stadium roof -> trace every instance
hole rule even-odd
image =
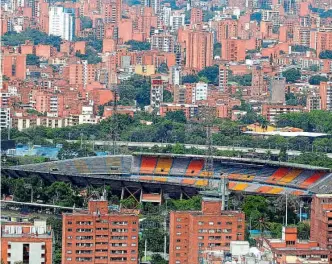
[[[225,161],[236,163],[236,162],[243,163],[247,163],[247,165],[258,166],[268,165],[275,166],[280,166],[297,168],[304,169],[315,170],[330,171],[332,172],[331,168],[315,166],[308,165],[288,162],[283,162],[266,160],[251,158],[228,157],[226,157],[228,156],[212,156],[214,160],[227,160]],[[189,157],[200,158],[204,159],[208,156],[204,155],[179,154],[163,153],[150,153],[136,152],[132,154],[135,156],[143,155],[156,156],[182,157]]]
[[[262,132],[248,131],[242,132],[246,134],[256,135],[273,136],[277,135],[285,137],[299,137],[297,136],[306,137],[314,137],[312,138],[327,136],[330,135],[325,133],[306,132],[290,132],[276,131]]]

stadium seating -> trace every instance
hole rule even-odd
[[[280,168],[269,177],[266,181],[268,183],[276,183],[282,178],[289,173],[290,169],[291,168],[280,167],[282,168]]]
[[[308,170],[303,170],[291,183],[292,185],[297,186],[299,185],[314,174],[314,171]]]
[[[258,193],[266,193],[272,189],[274,187],[268,186],[263,186],[259,187],[256,191]]]
[[[244,191],[248,186],[248,184],[246,183],[237,183],[233,188],[234,191]]]
[[[170,171],[172,164],[173,160],[170,158],[159,158],[158,161],[156,168],[154,172],[155,174],[168,175]]]
[[[273,188],[267,191],[266,193],[269,194],[277,194],[281,193],[284,189],[285,188],[277,187],[273,187]]]
[[[87,165],[85,160],[83,159],[75,159],[77,160],[73,160],[75,166],[77,170],[80,174],[85,174],[90,173],[89,167]]]
[[[132,160],[131,170],[132,174],[139,174],[140,170],[141,161],[141,157],[139,156],[134,156]]]
[[[292,170],[278,181],[278,184],[287,184],[291,182],[297,177],[300,175],[303,170],[299,169],[292,169]]]
[[[197,186],[207,186],[208,184],[208,180],[200,179],[196,181],[195,184]]]
[[[311,185],[317,181],[322,178],[322,176],[326,173],[322,172],[317,172],[315,173],[300,184],[300,187],[303,188],[307,188]]]
[[[174,160],[172,166],[170,170],[170,175],[184,175],[189,164],[190,160],[189,158],[177,158],[175,159]]]
[[[107,170],[110,174],[115,173],[120,173],[121,171],[121,157],[119,156],[109,156],[105,158],[106,168]]]
[[[186,176],[195,176],[199,175],[200,172],[203,168],[204,164],[204,160],[193,159],[190,163],[186,171]]]
[[[153,174],[154,171],[157,163],[157,159],[156,157],[144,156],[142,158],[141,164],[140,173],[151,174]]]
[[[153,177],[154,182],[155,181],[166,182],[168,181],[167,177]]]

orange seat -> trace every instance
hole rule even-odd
[[[170,158],[159,158],[156,168],[154,172],[156,174],[168,175],[168,174],[170,170],[172,165],[172,161],[174,161]]]
[[[271,183],[275,183],[277,182],[282,178],[289,173],[290,169],[288,168],[282,167],[280,168],[271,175],[266,181],[266,182]]]
[[[233,187],[238,183],[234,182],[229,182],[229,188],[231,189],[235,188]]]
[[[151,176],[140,176],[139,179],[141,180],[148,181],[152,181],[153,179],[153,177]]]
[[[234,192],[235,191],[241,191],[245,190],[248,186],[248,184],[246,183],[239,183],[237,184],[233,187]]]
[[[195,176],[199,175],[200,172],[203,168],[204,164],[204,160],[192,160],[189,165],[186,171],[186,176]]]
[[[281,184],[285,184],[289,183],[295,179],[295,178],[301,174],[303,170],[299,169],[292,169],[291,171],[282,178],[280,179],[278,183]]]
[[[140,169],[140,173],[144,173],[153,174],[155,168],[157,163],[157,158],[155,157],[150,157],[146,156],[148,157],[142,157],[141,165]]]
[[[317,172],[315,173],[303,182],[300,185],[301,188],[306,188],[308,187],[320,179],[325,173],[323,172]]]
[[[181,182],[181,184],[184,184],[191,185],[195,184],[196,180],[194,179],[183,179]]]
[[[303,191],[295,190],[297,191],[293,191],[292,194],[296,196],[299,196],[304,194],[304,192]]]
[[[270,194],[278,194],[285,189],[283,188],[278,187],[274,187],[265,193]]]
[[[197,180],[195,184],[195,185],[200,186],[207,186],[208,182],[208,180],[199,179],[201,180]]]
[[[272,187],[268,186],[263,186],[259,187],[256,191],[258,193],[266,193],[272,189]]]

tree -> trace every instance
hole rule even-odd
[[[309,79],[309,84],[314,85],[319,85],[321,81],[322,82],[327,82],[328,80],[329,79],[324,76],[318,75],[313,75],[315,76],[311,76]]]
[[[324,50],[326,51],[322,51],[319,55],[319,58],[322,59],[332,59],[332,50]]]
[[[29,65],[34,65],[38,66],[40,65],[40,61],[39,57],[33,54],[28,54],[26,58],[26,64]]]
[[[310,224],[307,222],[300,222],[297,227],[298,231],[298,238],[304,240],[308,240],[310,237]]]
[[[101,62],[102,60],[99,56],[96,50],[91,47],[87,47],[86,52],[85,54],[81,54],[80,52],[76,52],[76,54],[75,55],[83,60],[87,60],[88,62],[88,64],[97,64]]]
[[[169,70],[167,64],[165,63],[161,63],[158,68],[157,71],[159,73],[164,74],[168,74]]]
[[[46,196],[49,197],[50,202],[52,202],[56,205],[71,207],[75,205],[76,206],[82,206],[83,202],[83,200],[81,196],[77,196],[79,195],[72,189],[70,185],[64,182],[55,182],[50,185],[50,186],[46,188]]]
[[[164,90],[163,95],[163,102],[172,103],[173,101],[173,97],[171,92],[167,90]]]
[[[196,83],[200,80],[199,79],[197,75],[189,74],[191,75],[186,75],[182,77],[182,81],[184,84],[189,83]]]
[[[171,111],[166,113],[166,119],[176,122],[182,123],[186,123],[186,117],[183,111],[179,110],[177,111]]]
[[[246,216],[250,216],[252,211],[257,211],[261,213],[262,214],[267,213],[268,205],[266,198],[262,196],[254,195],[250,195],[245,197],[244,202],[242,206],[242,209],[246,215]]]
[[[221,54],[221,43],[217,42],[218,43],[214,43],[213,50],[213,55],[214,57],[219,56],[220,58]]]
[[[311,49],[310,48],[306,46],[300,45],[293,45],[291,48],[293,53],[294,52],[302,52],[302,53],[307,51]]]
[[[310,65],[309,68],[309,70],[316,72],[320,71],[319,70],[319,66],[317,65]]]
[[[71,143],[65,142],[63,145],[63,146],[58,153],[58,157],[60,160],[76,158],[80,157],[95,156],[97,155],[91,150],[90,146],[88,146],[85,144],[83,145],[81,149],[81,145],[78,143]]]
[[[153,254],[151,258],[151,264],[168,264],[168,261],[163,258],[160,254]]]
[[[128,45],[132,46],[130,47],[130,51],[135,51],[150,50],[151,48],[151,44],[148,42],[143,42],[134,40],[130,40],[124,43],[127,45]]]
[[[3,45],[6,46],[17,46],[23,44],[28,40],[34,43],[34,45],[42,44],[49,45],[53,46],[57,48],[57,50],[60,50],[61,38],[57,36],[49,36],[45,33],[37,30],[28,28],[24,31],[17,33],[12,31],[7,33],[2,36]]]
[[[293,83],[297,81],[301,78],[301,73],[298,69],[292,68],[287,70],[283,72],[282,73],[282,74],[286,79],[287,82]]]
[[[90,17],[84,16],[82,16],[80,17],[81,27],[83,30],[88,28],[92,28],[93,24],[92,26],[92,21]]]
[[[294,93],[286,93],[285,98],[286,100],[286,104],[289,105],[298,105],[298,101],[296,95],[295,97]]]
[[[250,16],[250,20],[252,21],[255,21],[260,22],[262,19],[262,14],[258,12],[254,13],[253,12]]]
[[[216,65],[208,67],[207,67],[202,70],[198,73],[198,77],[206,77],[208,81],[208,83],[218,85],[219,69],[220,68]]]

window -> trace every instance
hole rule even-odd
[[[177,232],[176,235],[181,235],[181,232]]]
[[[181,240],[179,239],[177,239],[176,242],[181,242]]]
[[[181,218],[177,218],[176,220],[177,222],[181,222]]]
[[[71,250],[67,250],[67,254],[71,254],[73,252]]]
[[[133,254],[136,253],[136,250],[131,250],[132,255]]]
[[[66,231],[71,232],[72,232],[72,229],[70,228]]]
[[[132,236],[132,239],[136,239],[137,237],[136,236]]]
[[[178,260],[177,259],[175,263],[177,264],[180,264],[180,261]]]
[[[178,246],[177,245],[176,250],[180,250],[181,248],[182,247]]]
[[[204,239],[204,237],[202,236],[198,236],[199,241],[200,240]]]
[[[68,221],[67,224],[70,225],[72,224],[72,221]]]
[[[209,225],[212,226],[215,224],[213,222],[209,222]]]
[[[199,221],[198,224],[200,225],[204,225],[204,222],[203,221]]]
[[[131,246],[136,246],[136,243],[132,243]]]
[[[68,236],[67,239],[72,239],[72,236]]]
[[[69,247],[72,246],[72,243],[67,243],[68,248]]]
[[[66,259],[68,260],[66,261],[71,261],[73,259],[70,257]]]
[[[135,220],[132,224],[136,224]]]
[[[181,225],[177,225],[176,227],[177,229],[181,228]]]

